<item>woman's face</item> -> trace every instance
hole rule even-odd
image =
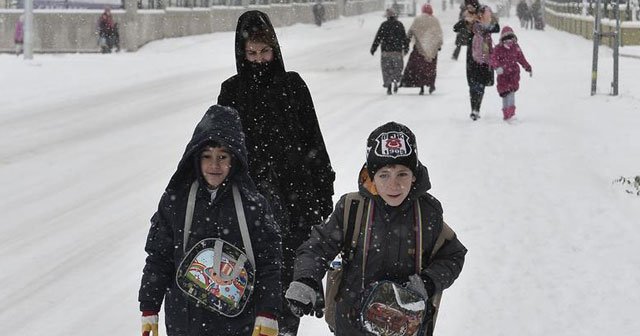
[[[249,40],[247,40],[245,47],[245,57],[249,62],[260,63],[264,63],[272,61],[274,57],[273,48],[265,43]]]
[[[487,24],[491,23],[492,19],[492,15],[491,11],[487,10],[481,13],[481,15],[480,22],[483,24]]]
[[[406,199],[411,189],[413,183],[416,179],[411,170],[407,167],[398,163],[397,165],[388,165],[378,170],[375,174],[373,180],[378,193],[387,204],[391,206],[398,206]]]
[[[214,189],[218,187],[228,176],[231,166],[232,154],[224,147],[211,147],[209,146],[204,149],[200,155],[200,166],[203,177],[209,186]]]

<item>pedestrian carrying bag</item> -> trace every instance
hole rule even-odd
[[[255,280],[255,263],[240,194],[237,187],[233,184],[232,188],[235,206],[244,246],[246,252],[230,243],[219,238],[207,238],[200,241],[186,253],[177,271],[176,280],[178,287],[193,301],[200,306],[227,317],[235,317],[242,313],[253,291]],[[184,239],[184,247],[186,250],[195,204],[195,197],[198,187],[198,182],[196,181],[191,185],[185,218]]]

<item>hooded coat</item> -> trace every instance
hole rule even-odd
[[[429,301],[433,306],[431,320],[427,325],[426,335],[432,335],[441,294],[443,290],[451,286],[461,272],[467,250],[450,230],[450,236],[438,250],[435,243],[445,229],[440,202],[428,193],[430,186],[427,168],[419,162],[416,172],[416,181],[406,199],[397,207],[388,206],[374,190],[366,168],[362,169],[359,179],[359,193],[366,199],[370,199],[374,204],[373,224],[369,236],[371,237],[364,275],[362,268],[362,262],[365,243],[364,234],[360,233],[355,253],[350,261],[343,259],[343,269],[342,280],[336,299],[336,335],[367,335],[361,328],[359,318],[363,289],[374,282],[382,280],[389,280],[402,284],[408,281],[408,277],[415,273],[416,240],[414,214],[415,200],[419,200],[419,204],[422,215],[422,262],[420,275],[425,283],[429,297]],[[344,239],[343,235],[345,195],[336,204],[336,209],[326,223],[314,227],[311,238],[298,249],[294,276],[296,280],[307,278],[321,283],[330,262],[349,244],[350,238]],[[433,249],[438,251],[432,256]]]
[[[291,280],[295,249],[308,238],[312,225],[318,224],[332,212],[333,184],[335,177],[325,145],[309,90],[303,79],[295,72],[285,71],[282,55],[274,29],[267,15],[259,11],[248,11],[239,17],[235,40],[235,50],[237,74],[223,82],[217,104],[233,107],[238,110],[247,142],[249,174],[272,205],[277,223],[281,226],[284,258],[283,281],[285,289]],[[274,61],[260,64],[245,60],[245,46],[248,34],[252,30],[265,31],[273,42]]]
[[[531,72],[531,66],[524,56],[515,38],[504,41],[501,41],[495,48],[491,56],[491,66],[495,69],[502,66],[503,73],[497,76],[497,89],[500,96],[504,96],[511,92],[515,92],[519,89],[520,73],[520,64],[527,72]]]
[[[280,235],[267,201],[257,190],[248,173],[247,153],[237,112],[231,108],[213,105],[198,124],[188,145],[159,203],[157,212],[153,215],[145,249],[148,254],[139,292],[140,311],[159,311],[163,300],[168,335],[251,335],[256,312],[265,312],[277,315],[281,308],[280,262],[281,258]],[[207,238],[220,238],[245,251],[237,217],[232,192],[232,184],[237,185],[240,192],[255,260],[256,278],[255,288],[243,312],[235,318],[226,317],[200,307],[178,288],[176,282],[176,272],[186,252],[201,240]],[[197,191],[191,229],[185,244],[184,231],[188,194],[193,180],[202,179],[199,168],[199,156],[204,146],[213,141],[228,148],[233,155],[232,166],[228,177],[218,188],[214,198],[202,182]]]
[[[249,160],[249,173],[260,189],[264,189],[266,184],[274,188],[277,195],[292,217],[306,217],[312,219],[313,224],[330,214],[332,209],[333,182],[335,177],[324,142],[311,96],[306,84],[298,73],[285,71],[280,49],[273,27],[265,14],[258,11],[248,11],[240,17],[236,34],[236,63],[238,73],[222,83],[218,104],[233,107],[238,110],[246,137]],[[244,46],[247,40],[243,35],[243,30],[252,25],[260,25],[273,34],[274,46],[274,60],[267,65],[255,65],[245,59]]]

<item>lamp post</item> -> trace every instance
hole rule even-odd
[[[25,20],[24,25],[24,59],[29,60],[33,59],[33,30],[34,32],[33,25],[33,0],[25,0],[24,7]]]

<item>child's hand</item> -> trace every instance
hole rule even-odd
[[[496,74],[499,75],[503,74],[504,70],[502,67],[499,67],[495,69]]]
[[[532,77],[532,70],[527,71],[529,72],[530,77]]]

